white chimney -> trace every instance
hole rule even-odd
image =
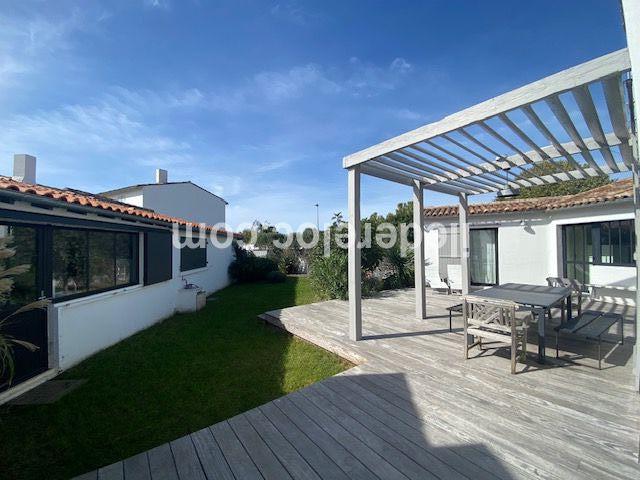
[[[36,157],[28,154],[15,154],[14,157],[13,176],[12,178],[17,181],[34,184],[36,183]]]
[[[157,184],[166,184],[168,180],[168,174],[167,170],[158,168],[155,172],[155,179]]]

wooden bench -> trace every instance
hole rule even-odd
[[[449,314],[449,331],[452,332],[452,315],[454,312],[462,315],[463,311],[463,305],[461,302],[460,304],[456,304],[446,308]],[[518,306],[517,309],[518,312],[532,312],[533,309],[530,307],[522,306]]]
[[[462,314],[463,310],[463,304],[461,303],[448,307],[447,308],[447,309],[449,313],[449,330],[451,333],[452,329],[452,313],[454,312]]]
[[[601,351],[602,336],[607,333],[611,326],[619,322],[621,337],[620,344],[624,343],[623,322],[623,316],[616,313],[605,313],[591,310],[587,310],[571,320],[554,328],[556,332],[556,358],[559,358],[559,342],[560,334],[567,334],[598,341],[598,368],[601,369],[601,362],[602,358]],[[618,343],[605,340],[603,340],[608,343]]]

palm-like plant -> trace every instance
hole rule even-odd
[[[4,378],[6,373],[8,377],[7,383],[11,383],[15,372],[14,351],[14,347],[21,347],[33,351],[38,350],[37,346],[29,342],[15,338],[15,337],[6,333],[6,328],[16,316],[27,311],[46,308],[50,301],[47,299],[41,299],[20,307],[12,313],[0,319],[0,378]],[[0,267],[0,303],[4,303],[10,294],[14,284],[14,277],[18,276],[27,272],[31,268],[29,264],[15,266],[6,268],[5,260],[14,256],[16,252],[10,245],[13,239],[8,236],[0,239],[0,261],[2,264]]]
[[[387,268],[393,272],[389,279],[390,287],[395,288],[405,288],[411,286],[414,282],[414,253],[411,249],[403,255],[398,245],[397,245],[387,250],[385,250],[383,262],[386,264]]]

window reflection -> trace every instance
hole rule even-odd
[[[137,282],[137,252],[138,238],[137,234],[65,229],[55,229],[53,233],[53,252],[54,256],[53,275],[53,294],[54,298],[73,296],[86,293],[107,290],[115,287],[133,284]]]

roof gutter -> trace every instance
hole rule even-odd
[[[0,199],[7,198],[13,201],[17,200],[27,202],[35,206],[42,206],[45,208],[63,208],[70,212],[83,214],[89,213],[104,217],[129,221],[133,223],[143,224],[166,228],[172,228],[174,222],[162,221],[124,213],[116,212],[109,210],[75,204],[37,195],[10,190],[0,190]],[[231,235],[235,238],[239,238],[234,232],[224,232],[216,230],[216,235],[225,236]],[[191,226],[193,230],[199,231],[197,224]],[[181,229],[187,227],[176,222]]]
[[[63,208],[73,213],[78,213],[85,214],[90,213],[105,217],[116,219],[131,221],[131,222],[157,226],[166,228],[170,228],[171,223],[113,211],[109,210],[69,203],[45,197],[9,190],[2,190],[0,193],[0,199],[7,198],[13,201],[24,201],[30,203],[35,206],[43,206],[46,208]]]

